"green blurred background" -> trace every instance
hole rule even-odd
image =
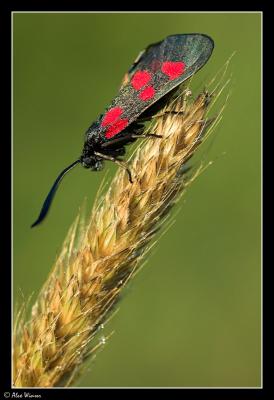
[[[200,89],[222,67],[232,52],[237,51],[228,70],[233,74],[231,86],[232,92],[221,123],[202,150],[208,160],[215,160],[214,164],[195,181],[184,197],[174,225],[161,239],[146,265],[126,291],[118,312],[104,330],[104,336],[115,329],[114,334],[77,386],[193,387],[232,386],[256,387],[261,385],[261,339],[260,335],[261,299],[260,229],[261,129],[260,113],[261,99],[261,15],[257,13],[121,13],[114,14],[82,13],[16,13],[13,17],[14,127],[13,137],[14,153],[14,300],[21,302],[23,295],[36,294],[46,277],[58,253],[65,235],[86,195],[91,205],[104,173],[93,173],[78,167],[66,177],[56,197],[50,214],[44,224],[32,230],[30,225],[38,215],[42,203],[57,174],[81,153],[85,128],[101,113],[116,94],[124,74],[141,49],[171,34],[197,32],[206,33],[214,39],[216,47],[209,62],[196,76],[193,82]],[[107,163],[106,170],[113,174],[117,167]]]

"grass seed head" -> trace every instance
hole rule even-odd
[[[130,166],[134,182],[130,184],[126,171],[119,169],[105,194],[97,198],[90,216],[84,224],[79,216],[69,231],[59,256],[32,309],[31,318],[27,321],[22,312],[18,317],[14,329],[13,379],[15,387],[43,387],[66,386],[72,383],[85,359],[104,343],[95,341],[94,336],[98,329],[107,318],[120,297],[123,288],[140,267],[140,262],[150,248],[155,235],[166,219],[167,215],[186,187],[193,179],[186,174],[185,164],[189,160],[205,137],[209,125],[207,117],[211,96],[206,91],[193,99],[189,90],[184,90],[163,109],[148,128],[149,133],[163,135],[161,139],[147,139],[137,149],[131,159]]]

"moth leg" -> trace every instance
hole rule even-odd
[[[163,136],[162,135],[152,134],[139,134],[141,135],[136,134],[132,134],[131,137],[134,138],[153,138],[151,139],[158,138],[163,138]]]
[[[106,160],[107,160],[111,161],[115,163],[124,169],[125,169],[128,175],[130,183],[133,183],[132,176],[130,169],[128,167],[127,163],[123,161],[117,159],[111,156],[106,155],[98,152],[94,152],[94,154]]]
[[[129,73],[126,73],[124,76],[120,86],[120,90],[126,85],[129,83],[130,77]]]
[[[130,79],[135,71],[135,69],[141,58],[143,54],[144,54],[147,49],[145,49],[140,52],[131,66],[126,74],[125,74],[121,83],[120,90],[126,85],[129,83]]]
[[[176,115],[184,115],[185,113],[186,108],[187,104],[187,98],[192,95],[192,93],[189,89],[185,89],[183,92],[181,103],[179,106],[179,110],[174,110],[174,109],[162,111],[168,99],[172,97],[175,93],[177,89],[175,87],[175,91],[172,95],[172,91],[168,94],[164,96],[165,99],[162,105],[163,106],[157,108],[157,102],[156,104],[152,110],[147,115],[145,111],[145,116],[141,117],[137,119],[137,122],[141,122],[140,123],[148,121],[152,119],[159,118],[169,114]],[[160,101],[162,100],[158,100],[158,104]],[[171,106],[172,108],[172,103]],[[156,110],[155,108],[156,105]]]
[[[162,138],[162,135],[150,134],[139,134],[141,135],[135,134],[131,134],[131,133],[123,137],[111,140],[111,141],[106,142],[101,145],[102,148],[106,148],[116,144],[119,143],[121,144],[119,145],[123,145],[123,142],[125,142],[125,144],[132,139],[137,140],[135,139],[142,138]]]
[[[165,115],[170,114],[176,115],[180,114],[184,115],[186,113],[183,111],[167,111],[161,114],[158,114],[142,118],[138,118],[138,122],[146,122],[152,119],[159,118],[165,116]]]
[[[122,146],[123,142],[127,142],[128,141],[132,138],[132,134],[131,133],[129,134],[119,138],[116,138],[110,141],[106,142],[101,145],[101,147],[106,148],[115,144],[120,143]]]

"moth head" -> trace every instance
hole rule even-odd
[[[99,171],[103,169],[103,160],[99,157],[95,155],[91,155],[87,156],[83,155],[81,158],[81,163],[83,167],[89,169],[93,171]]]

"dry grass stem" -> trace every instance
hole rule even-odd
[[[32,309],[32,316],[26,321],[23,308],[18,312],[14,327],[13,379],[15,387],[51,387],[71,385],[84,362],[96,349],[104,344],[105,337],[99,341],[94,337],[119,299],[122,289],[140,267],[140,262],[153,243],[152,239],[165,220],[171,208],[195,176],[195,173],[190,176],[186,163],[202,142],[218,119],[208,120],[207,113],[212,95],[205,92],[193,99],[189,90],[184,90],[163,109],[149,128],[149,133],[164,135],[162,139],[145,139],[133,155],[130,163],[134,181],[131,185],[125,171],[119,168],[105,195],[98,198],[87,223],[79,216],[71,228],[63,245],[61,253],[55,264]]]

